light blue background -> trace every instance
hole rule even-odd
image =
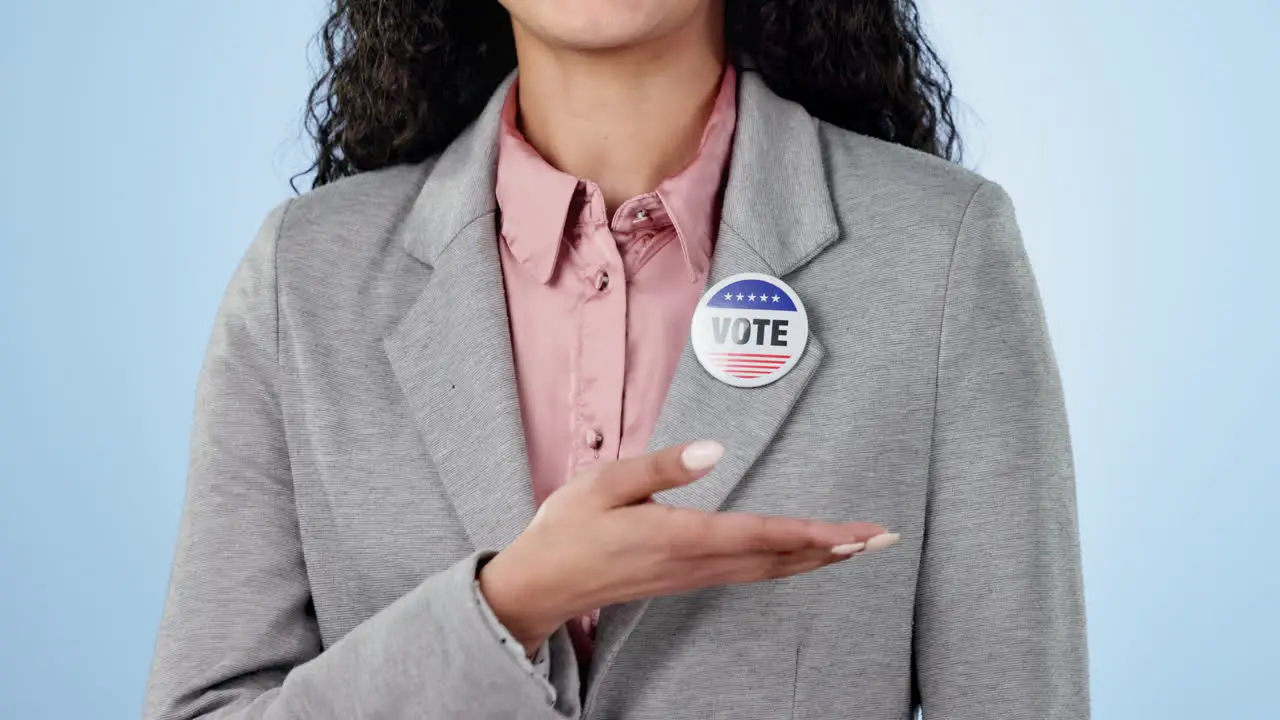
[[[1280,507],[1278,430],[1280,305],[1271,286],[1280,257],[1276,193],[1280,6],[1260,0],[1084,0],[1048,3],[1014,0],[933,1],[926,10],[935,36],[953,70],[971,139],[968,164],[1005,185],[1014,197],[1039,277],[1066,385],[1077,455],[1097,719],[1280,718],[1274,675],[1280,668],[1280,571],[1275,516]],[[310,75],[304,47],[322,12],[317,0],[5,3],[0,60],[0,578],[0,717],[27,720],[137,717],[163,595],[182,494],[195,378],[222,287],[265,212],[289,193],[287,177],[307,164],[297,122]]]

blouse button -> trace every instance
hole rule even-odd
[[[603,270],[597,273],[594,283],[595,290],[602,292],[608,288],[610,280],[608,272]]]
[[[604,439],[602,433],[596,429],[587,429],[584,433],[584,442],[588,449],[595,451],[600,449],[603,445]]]

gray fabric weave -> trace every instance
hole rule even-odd
[[[724,440],[729,452],[711,476],[660,498],[681,505],[881,523],[903,534],[902,543],[886,551],[775,583],[718,588],[604,609],[584,711],[571,647],[562,629],[551,642],[558,706],[493,640],[471,586],[478,557],[509,544],[533,516],[495,234],[493,183],[500,90],[479,120],[436,161],[356,176],[295,199],[271,214],[232,280],[216,323],[200,383],[185,512],[144,714],[147,719],[512,718],[902,720],[918,697],[929,720],[1077,720],[1088,717],[1084,623],[1071,456],[1060,387],[1033,279],[1008,198],[1000,188],[941,160],[825,125],[770,93],[755,72],[742,75],[738,126],[711,280],[751,270],[784,277],[806,303],[813,337],[792,373],[763,389],[736,389],[711,379],[686,347],[655,433],[654,447],[704,437]]]

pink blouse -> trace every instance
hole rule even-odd
[[[597,462],[644,454],[686,340],[692,315],[704,288],[719,217],[719,200],[736,122],[736,74],[728,66],[696,157],[686,169],[662,182],[654,191],[626,200],[609,219],[601,191],[594,182],[569,175],[550,166],[524,138],[517,125],[517,87],[513,85],[503,110],[495,195],[500,209],[500,251],[521,409],[535,497],[538,504],[573,475]]]

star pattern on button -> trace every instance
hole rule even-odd
[[[758,301],[762,303],[779,303],[783,298],[779,295],[775,294],[771,296],[765,294],[757,295],[753,294],[745,296],[742,294],[736,294],[736,300],[741,301],[746,300],[753,303]],[[723,298],[727,301],[732,301],[735,297],[734,293],[724,293]]]

